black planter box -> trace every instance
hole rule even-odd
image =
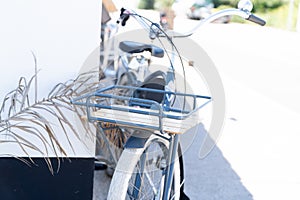
[[[50,172],[47,164],[43,158],[33,158],[34,163],[29,166],[23,162],[15,158],[7,157],[0,157],[0,199],[7,200],[91,200],[93,193],[94,160],[93,158],[73,158],[69,159],[65,158],[59,158],[60,162],[58,166],[58,158],[51,158],[52,166],[54,170],[53,174]],[[27,161],[31,162],[27,157]],[[58,173],[56,170],[59,168]]]

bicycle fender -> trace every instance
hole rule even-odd
[[[144,148],[145,145],[147,141],[150,136],[151,135],[144,137],[136,136],[132,135],[134,136],[130,136],[125,145],[124,144],[124,148],[130,148],[128,149],[137,148]]]

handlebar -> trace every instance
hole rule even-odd
[[[186,37],[191,35],[199,28],[204,25],[212,22],[215,21],[215,20],[225,16],[238,16],[243,18],[246,20],[248,20],[263,26],[264,25],[267,23],[262,19],[254,15],[250,12],[246,10],[240,9],[236,9],[232,8],[234,9],[227,9],[221,10],[215,13],[200,21],[194,28],[189,31],[185,33],[184,32],[182,36],[179,37]]]
[[[194,28],[187,32],[180,35],[174,36],[174,35],[170,37],[187,37],[191,35],[199,28],[204,25],[212,22],[222,17],[227,16],[238,16],[262,26],[263,26],[267,23],[264,20],[253,14],[249,11],[244,9],[237,9],[231,8],[233,9],[227,9],[221,10],[215,13],[200,21]],[[163,37],[167,35],[160,33],[164,32],[160,29],[159,28],[157,24],[152,22],[149,20],[146,21],[145,18],[132,11],[127,10],[123,8],[122,7],[120,17],[117,23],[121,22],[122,26],[126,26],[126,22],[129,18],[129,16],[133,16],[147,31],[153,35],[154,27],[157,27],[157,31],[158,31],[155,35]],[[153,40],[155,38],[149,37]],[[151,23],[151,25],[148,24]]]

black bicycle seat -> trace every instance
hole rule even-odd
[[[140,53],[144,51],[148,51],[151,52],[151,55],[156,57],[160,57],[160,58],[164,56],[164,50],[161,48],[151,44],[148,44],[140,43],[132,41],[123,41],[119,43],[119,48],[123,51],[129,53]]]

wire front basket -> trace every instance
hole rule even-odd
[[[87,107],[87,119],[91,122],[98,122],[114,124],[120,127],[123,127],[139,129],[172,133],[177,134],[186,132],[189,129],[196,125],[200,122],[198,112],[202,108],[211,101],[211,97],[191,94],[180,93],[168,91],[146,88],[127,86],[122,86],[115,85],[98,90],[98,91],[75,98],[72,101],[73,104]],[[163,99],[161,103],[150,99],[146,99],[135,95],[137,93],[143,93],[160,94]],[[190,109],[185,109],[185,106],[181,106],[177,103],[170,103],[170,99],[175,98],[175,96],[178,103],[182,98],[190,99],[189,102],[191,102]]]

